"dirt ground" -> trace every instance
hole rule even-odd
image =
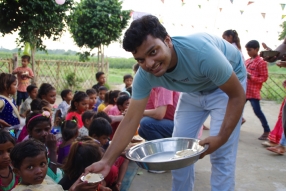
[[[261,124],[257,117],[255,116],[249,103],[247,103],[245,107],[244,115],[246,122],[242,127],[240,136],[237,160],[236,175],[236,191],[286,191],[286,154],[282,156],[281,155],[277,155],[268,151],[261,145],[261,141],[257,139],[263,132]],[[136,175],[129,190],[132,191],[164,191],[171,190],[172,179],[170,171],[163,174],[155,174],[149,173],[141,168],[138,171],[144,173],[140,175]],[[205,191],[210,190],[210,172],[211,166],[209,157],[207,156],[196,163],[195,191]],[[279,112],[280,104],[270,101],[261,101],[261,106],[271,128],[272,129],[276,122]],[[208,135],[208,131],[204,131],[202,139]],[[206,123],[209,127],[209,118]]]

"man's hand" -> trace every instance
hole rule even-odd
[[[209,147],[205,152],[200,155],[200,159],[201,159],[206,155],[213,153],[215,151],[220,147],[226,142],[227,142],[227,139],[224,138],[219,136],[210,136],[206,138],[205,139],[200,141],[199,143],[202,147],[203,146],[207,144],[209,145]]]
[[[106,163],[104,161],[100,160],[99,162],[94,163],[86,168],[85,170],[85,174],[92,173],[99,173],[103,175],[105,177],[107,176],[110,171],[111,166],[110,166]]]
[[[275,64],[281,68],[282,67],[286,68],[286,61],[280,61]]]

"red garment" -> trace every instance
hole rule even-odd
[[[164,119],[174,120],[174,115],[179,97],[180,93],[175,91],[168,90],[164,88],[160,87],[157,87],[152,89],[146,106],[146,109],[155,109],[161,106],[167,106],[166,115],[165,113]]]
[[[252,75],[250,76],[252,77],[248,78],[247,83],[246,98],[248,99],[252,98],[261,100],[260,92],[263,83],[267,81],[268,77],[268,72],[267,63],[259,56],[258,56],[253,59],[251,58],[246,60],[245,63],[246,68],[248,73]]]
[[[21,132],[20,133],[20,134],[17,140],[17,143],[22,142],[24,138],[28,135],[28,133],[26,125],[24,125]]]
[[[109,115],[113,115],[116,116],[121,115],[121,113],[118,108],[116,104],[115,106],[114,106],[110,109],[109,110],[107,114]],[[111,124],[112,128],[112,134],[110,135],[110,139],[112,140],[115,133],[120,123],[121,122],[116,122]]]
[[[112,166],[109,173],[105,178],[104,180],[105,180],[107,188],[108,187],[110,187],[117,181],[119,173],[119,170],[121,166],[125,160],[125,158],[121,156],[117,158],[116,162]]]
[[[30,68],[26,67],[18,67],[12,72],[17,72],[21,71],[23,73],[21,74],[17,73],[18,85],[18,86],[17,90],[23,92],[27,92],[26,88],[30,85],[30,78],[34,77],[33,71]]]
[[[66,116],[66,120],[72,120],[74,116],[76,118],[79,129],[84,126],[83,125],[81,114],[80,114],[76,112],[69,112]]]
[[[273,130],[270,133],[268,137],[269,141],[274,143],[279,144],[280,140],[282,136],[283,131],[282,120],[282,110],[285,103],[285,99],[284,99],[281,105],[280,110],[278,117],[278,119],[275,125]]]

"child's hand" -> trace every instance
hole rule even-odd
[[[101,186],[100,186],[99,191],[111,191],[113,190],[107,187]]]
[[[81,190],[88,191],[93,191],[97,190],[98,186],[98,183],[91,183],[83,182],[80,180],[81,176],[80,176],[74,184],[70,187],[69,191],[83,191]]]
[[[46,138],[46,145],[50,152],[52,151],[56,152],[57,142],[56,136],[52,134],[48,134]]]
[[[3,127],[10,127],[12,126],[5,121],[1,119],[0,120],[0,125]]]

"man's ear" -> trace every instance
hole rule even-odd
[[[164,43],[170,48],[172,45],[171,37],[168,35],[165,37]]]

